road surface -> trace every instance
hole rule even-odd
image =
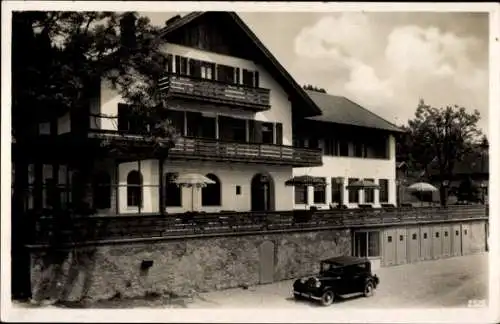
[[[467,307],[469,300],[486,300],[488,293],[488,253],[457,257],[378,269],[375,271],[382,281],[374,296],[368,298],[356,297],[341,300],[329,307],[374,308],[423,308],[446,307]],[[292,280],[277,283],[252,287],[246,290],[239,288],[200,294],[184,304],[188,308],[282,308],[321,307],[314,303],[303,301],[295,301],[291,295]]]

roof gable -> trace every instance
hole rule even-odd
[[[166,26],[161,32],[161,37],[167,40],[178,31],[189,26],[189,25],[199,21],[208,15],[217,15],[217,18],[231,25],[224,28],[237,36],[231,39],[236,39],[238,43],[243,45],[244,49],[242,52],[250,52],[254,55],[253,59],[263,66],[269,72],[288,94],[292,101],[297,101],[297,107],[301,107],[299,113],[305,117],[318,115],[322,112],[312,99],[307,95],[305,91],[293,78],[235,12],[193,12],[177,19]]]
[[[328,122],[346,125],[378,129],[393,132],[403,132],[403,130],[374,113],[354,102],[344,97],[332,95],[315,91],[306,90],[306,92],[321,110],[322,114],[318,116],[309,117],[308,119],[317,121]]]

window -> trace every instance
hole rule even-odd
[[[349,203],[359,203],[359,190],[353,189],[349,189]],[[349,178],[348,183],[350,184],[359,180],[356,178]]]
[[[93,190],[93,202],[94,208],[99,209],[106,209],[111,207],[111,181],[110,177],[107,172],[100,172],[94,177]]]
[[[127,205],[130,207],[142,207],[142,197],[143,199],[142,190],[142,186],[143,182],[141,173],[135,170],[129,173],[127,177]]]
[[[175,70],[178,75],[187,75],[188,73],[187,69],[188,63],[187,57],[175,56],[175,66],[176,70]]]
[[[404,240],[404,236],[402,235],[400,235],[399,238],[400,241],[403,241]]]
[[[175,129],[179,134],[183,136],[185,133],[185,112],[183,111],[173,110],[169,110],[167,113],[167,117],[170,121]]]
[[[342,178],[333,178],[331,179],[332,197],[332,203],[336,203],[343,204],[343,185],[344,179]]]
[[[436,232],[435,235],[436,238],[439,238],[439,232]]]
[[[118,103],[118,130],[122,132],[128,132],[126,133],[136,134],[142,132],[146,129],[146,125],[135,115],[131,106],[126,104]]]
[[[364,197],[365,203],[374,203],[374,189],[370,188],[366,188],[364,191]],[[364,179],[367,181],[374,182],[374,179]]]
[[[220,206],[221,204],[221,184],[219,179],[216,175],[212,174],[207,174],[206,177],[214,181],[216,183],[212,184],[209,184],[205,187],[202,188],[202,206]]]
[[[418,234],[414,233],[412,235],[412,240],[417,240],[417,235]]]
[[[314,189],[314,195],[313,199],[315,204],[322,204],[326,203],[326,189],[324,185],[319,185],[321,186],[315,186]]]
[[[448,237],[448,231],[445,231],[444,234],[445,237]]]
[[[216,118],[212,117],[210,117],[202,116],[201,119],[200,123],[198,126],[200,129],[201,137],[206,138],[215,139],[216,137]]]
[[[379,187],[380,185],[379,194],[379,202],[382,203],[387,203],[389,200],[389,196],[388,189],[389,191],[388,180],[386,179],[379,179]]]
[[[369,231],[367,232],[355,232],[354,237],[354,255],[360,257],[375,257],[380,256],[380,233],[377,231]]]
[[[343,140],[342,140],[340,141],[339,142],[339,155],[343,157],[345,157],[349,156],[349,146],[347,141]]]
[[[213,80],[214,78],[215,64],[211,63],[206,63],[204,62],[201,66],[201,78]]]
[[[241,195],[241,186],[237,185],[236,188],[236,195]]]
[[[258,81],[258,72],[256,71],[251,71],[244,69],[243,69],[242,73],[243,85],[250,87],[258,87],[259,82]]]
[[[457,229],[455,232],[456,237],[457,236],[459,236],[459,232]]]
[[[427,239],[427,235],[428,237],[427,233],[424,233],[423,236],[424,239]]]
[[[217,80],[228,83],[233,84],[238,83],[235,81],[239,80],[235,77],[236,71],[237,70],[233,67],[224,65],[217,65]]]
[[[391,243],[392,241],[392,236],[388,236],[388,242]]]
[[[464,235],[467,235],[467,229],[464,230]]]
[[[274,142],[274,128],[272,123],[262,123],[262,143],[269,144],[273,144]]]
[[[201,124],[202,114],[197,112],[186,112],[186,125],[187,127],[186,132],[187,136],[193,137],[197,137],[201,132]]]
[[[358,142],[354,142],[353,145],[354,157],[363,157],[363,144]]]
[[[335,156],[339,155],[338,152],[338,144],[336,140],[335,139],[327,138],[324,142],[324,154],[328,156]]]
[[[182,205],[182,190],[177,184],[173,182],[177,175],[176,173],[167,173],[165,176],[165,205],[168,207],[181,207]]]
[[[296,186],[294,187],[295,197],[295,204],[307,204],[308,198],[308,187],[306,186]]]

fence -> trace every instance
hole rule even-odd
[[[27,245],[42,245],[75,244],[118,241],[129,239],[146,239],[206,235],[222,235],[264,232],[308,230],[335,228],[351,228],[369,226],[385,226],[401,224],[411,224],[473,219],[488,219],[488,208],[484,206],[474,206],[463,206],[408,208],[401,208],[366,210],[361,209],[312,211],[303,210],[276,212],[235,212],[168,214],[163,216],[157,215],[103,216],[75,216],[63,215],[39,218],[31,223],[32,231]]]

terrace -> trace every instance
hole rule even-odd
[[[367,210],[359,209],[350,210],[298,211],[250,212],[194,213],[159,215],[108,216],[69,217],[65,215],[57,220],[53,217],[40,217],[32,223],[28,246],[34,248],[41,248],[54,245],[63,246],[120,243],[139,241],[155,241],[166,239],[213,236],[222,236],[304,231],[314,231],[344,228],[353,228],[440,223],[456,221],[487,219],[489,210],[483,205],[461,206],[408,208],[394,208]]]

